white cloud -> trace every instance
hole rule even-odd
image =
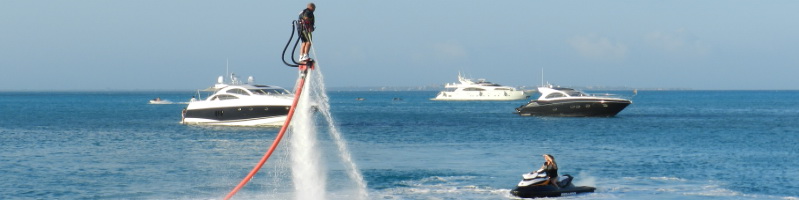
[[[644,37],[647,44],[657,49],[668,53],[700,56],[708,54],[710,50],[709,45],[705,44],[692,36],[692,35],[681,28],[674,31],[655,31],[648,34]]]
[[[593,59],[608,60],[618,60],[623,59],[626,57],[628,49],[626,45],[616,42],[612,41],[606,37],[599,36],[594,34],[590,34],[592,35],[576,36],[569,40],[569,42],[573,48],[574,48],[584,57]]]

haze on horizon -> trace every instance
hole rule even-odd
[[[317,30],[314,34],[314,47],[328,87],[395,87],[440,85],[456,81],[458,72],[505,85],[526,86],[540,85],[542,68],[546,81],[557,85],[645,88],[678,88],[736,90],[799,90],[799,28],[795,22],[799,17],[799,1],[780,0],[772,1],[713,0],[709,1],[518,1],[332,1],[316,1]],[[291,23],[308,1],[213,1],[207,0],[145,1],[49,1],[1,0],[0,5],[0,91],[97,90],[195,90],[211,86],[218,76],[225,74],[227,60],[231,71],[243,78],[254,76],[257,83],[292,87],[297,77],[296,69],[284,66],[279,56],[291,32]]]

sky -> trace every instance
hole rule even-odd
[[[518,0],[498,1],[435,1],[419,0],[397,1],[332,0],[317,2],[314,52],[327,87],[377,87],[434,86],[457,81],[458,73],[510,86],[536,86],[545,81],[556,85],[646,88],[680,88],[706,90],[799,90],[799,0],[756,1],[722,0],[695,1],[691,0],[647,1],[632,0],[584,1],[559,0],[555,1]],[[291,23],[309,1],[211,0],[148,0],[126,1],[91,0],[72,1],[0,0],[0,91],[193,90],[207,88],[229,69],[241,78],[253,76],[256,83],[292,88],[297,77],[297,70],[284,65],[279,57],[291,33]]]

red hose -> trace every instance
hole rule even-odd
[[[303,73],[298,84],[294,99],[289,111],[286,119],[284,123],[274,141],[269,149],[261,159],[259,162],[241,182],[232,190],[229,193],[224,199],[229,200],[233,196],[250,181],[255,174],[259,171],[271,155],[278,145],[286,131],[289,125],[292,118],[300,97],[305,81],[307,73],[307,69],[303,70],[304,67],[299,68],[304,71],[301,73]],[[310,63],[312,70],[313,68],[313,63]]]

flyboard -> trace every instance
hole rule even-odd
[[[289,57],[291,57],[292,64],[285,61],[285,54],[287,49],[293,38],[295,29],[302,26],[295,20],[293,22],[292,33],[290,38],[284,48],[281,58],[284,63],[290,67],[297,67],[300,72],[297,83],[294,98],[288,113],[286,119],[274,141],[268,150],[257,164],[249,173],[235,188],[230,191],[224,199],[228,200],[234,196],[239,190],[245,186],[262,167],[277,147],[283,137],[289,126],[302,93],[305,83],[307,82],[308,72],[315,69],[315,61],[311,59],[303,61],[295,61],[292,55],[296,52],[293,50]],[[295,49],[300,39],[298,36],[293,49]],[[299,34],[308,33],[307,31],[300,31]]]

